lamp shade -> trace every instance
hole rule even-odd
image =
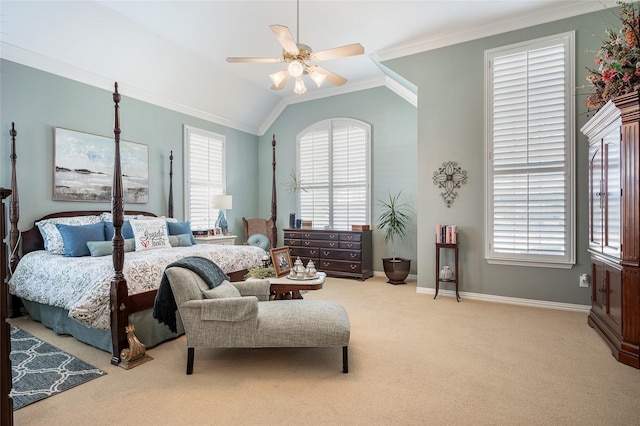
[[[222,210],[227,209],[231,209],[232,207],[232,196],[230,195],[214,195],[211,199],[211,207],[213,208]]]

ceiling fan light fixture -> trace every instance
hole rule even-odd
[[[288,70],[291,76],[295,78],[301,77],[304,71],[304,67],[299,61],[295,60],[288,65]]]
[[[309,70],[309,75],[311,78],[316,84],[318,88],[321,87],[324,82],[326,78],[326,75],[322,73],[318,72],[314,70]]]
[[[280,71],[269,75],[274,85],[275,86],[279,86],[281,82],[285,79],[285,75],[284,71]]]
[[[297,77],[295,83],[294,89],[294,93],[299,94],[304,94],[307,90],[305,85],[304,82],[301,77]]]

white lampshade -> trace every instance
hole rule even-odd
[[[280,85],[280,83],[284,80],[285,76],[285,75],[284,71],[280,71],[272,74],[269,74],[269,76],[276,87]]]
[[[316,83],[317,87],[321,87],[326,78],[326,75],[316,71],[311,70],[309,74],[312,80]]]
[[[304,70],[304,67],[299,61],[295,60],[289,63],[288,70],[291,76],[295,78],[299,77],[303,74]]]
[[[211,199],[211,207],[213,208],[222,210],[227,209],[231,209],[232,207],[232,196],[230,195],[214,195]]]
[[[294,93],[299,94],[304,94],[307,90],[305,85],[304,82],[301,77],[298,77],[295,82]]]

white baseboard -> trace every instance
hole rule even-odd
[[[463,299],[476,300],[524,306],[568,311],[589,313],[592,305],[582,305],[558,302],[529,299],[500,296],[488,294],[465,292],[459,292],[460,298]],[[416,287],[416,293],[424,294],[435,295],[435,288],[421,287]],[[439,289],[438,296],[455,297],[455,290],[447,290]],[[384,271],[374,271],[374,276],[379,277],[385,277]],[[417,275],[410,274],[407,279],[417,280]]]
[[[558,302],[518,298],[466,292],[459,292],[461,300],[464,299],[485,301],[497,303],[501,303],[532,307],[570,311],[587,313],[591,310],[591,305],[582,305]],[[417,287],[416,292],[423,294],[435,295],[435,288]],[[455,297],[455,290],[444,290],[440,289],[438,295],[439,296]]]

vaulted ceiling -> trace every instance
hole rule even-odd
[[[117,80],[122,94],[255,134],[262,134],[285,107],[294,103],[382,85],[396,87],[393,74],[380,65],[382,61],[468,40],[603,9],[616,3],[611,1],[579,1],[557,0],[495,1],[472,0],[464,1],[300,1],[299,8],[296,1],[153,1],[14,1],[0,0],[0,14],[2,21],[0,56],[4,58],[110,90]],[[366,48],[363,55],[323,61],[323,66],[348,79],[345,85],[336,88],[326,82],[320,89],[309,81],[305,95],[294,95],[292,81],[280,91],[271,90],[269,74],[281,70],[284,64],[266,63],[229,63],[224,60],[229,56],[281,57],[283,49],[269,28],[272,23],[288,26],[294,38],[318,51],[358,42]]]

